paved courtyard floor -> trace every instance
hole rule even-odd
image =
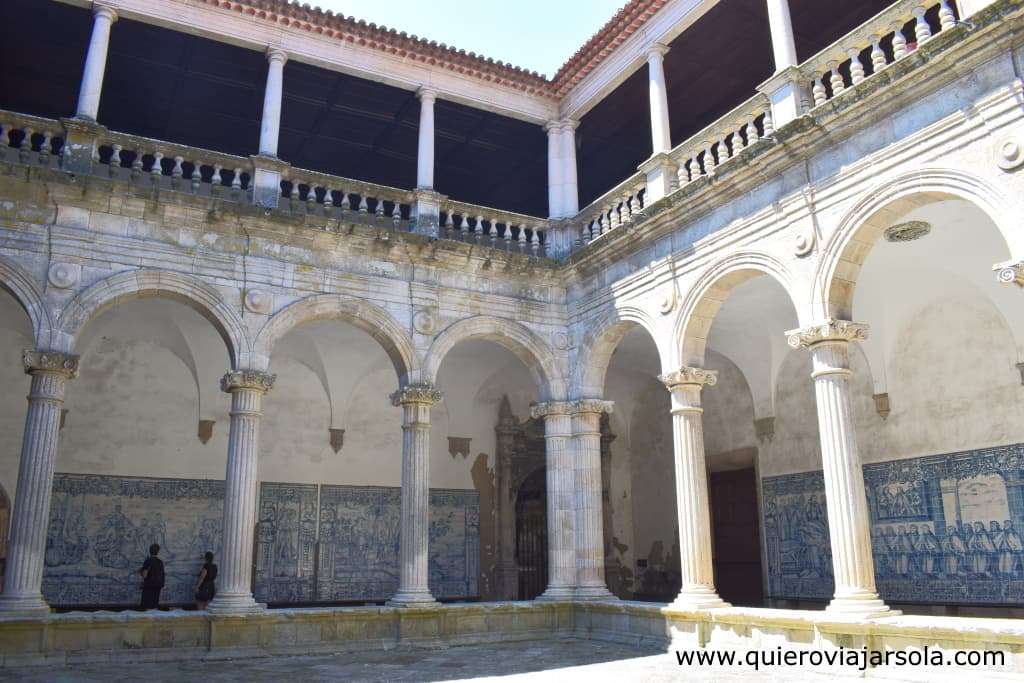
[[[785,670],[758,673],[714,668],[683,668],[676,664],[675,655],[594,641],[554,640],[457,647],[440,650],[401,649],[390,651],[308,656],[284,656],[238,660],[165,662],[158,663],[77,665],[73,667],[0,670],[0,681],[19,681],[23,683],[141,681],[156,683],[167,681],[200,681],[204,683],[243,681],[247,683],[327,681],[365,682],[378,681],[446,681],[499,680],[505,682],[532,681],[575,681],[623,683],[629,681],[754,681],[827,680],[824,676]]]

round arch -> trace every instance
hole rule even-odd
[[[51,333],[53,328],[53,323],[49,308],[45,305],[42,293],[31,274],[16,262],[4,256],[0,256],[0,288],[8,292],[25,312],[29,318],[32,329],[34,342],[37,348],[44,349],[49,349],[52,345]]]
[[[77,339],[84,327],[103,312],[123,301],[152,296],[167,298],[185,304],[211,322],[224,341],[234,368],[245,368],[250,361],[251,347],[248,334],[239,316],[224,300],[215,288],[191,276],[169,271],[151,270],[135,270],[116,274],[98,282],[83,291],[68,303],[61,313],[57,327],[60,350],[73,351]]]
[[[668,355],[659,340],[656,323],[650,314],[639,308],[627,306],[609,311],[598,317],[588,328],[584,335],[577,353],[572,379],[572,395],[584,398],[599,398],[604,395],[606,374],[613,354],[625,335],[633,329],[638,327],[644,329],[655,344],[663,371],[667,371],[666,359]]]
[[[404,384],[414,373],[417,368],[416,355],[412,340],[395,318],[387,310],[363,300],[332,294],[322,294],[312,296],[293,302],[276,313],[267,321],[257,335],[253,351],[253,360],[260,370],[268,367],[273,349],[278,340],[293,329],[303,324],[320,320],[338,320],[346,322],[367,333],[379,343],[392,361],[400,384]]]
[[[686,295],[673,331],[674,348],[679,354],[678,362],[672,365],[703,367],[707,340],[715,315],[736,287],[755,277],[768,275],[778,282],[786,293],[801,325],[806,323],[803,315],[804,308],[794,295],[793,277],[787,266],[774,256],[762,252],[745,251],[732,254],[718,261],[706,269]],[[778,330],[781,337],[786,330]]]
[[[552,350],[540,337],[520,323],[490,316],[474,316],[452,324],[437,336],[428,351],[425,370],[426,380],[435,382],[439,368],[450,350],[461,342],[475,339],[492,341],[512,352],[525,364],[537,384],[541,400],[563,400],[567,397],[564,379]]]
[[[980,178],[958,170],[934,168],[914,171],[885,182],[869,191],[843,218],[832,235],[822,246],[820,259],[812,281],[811,308],[815,319],[836,318],[849,319],[852,313],[852,303],[857,276],[871,249],[886,229],[912,210],[931,203],[951,199],[960,199],[974,204],[992,220],[1007,246],[1011,258],[1024,258],[1024,231],[1010,229],[1013,225],[1012,212],[1005,207],[1015,207],[1012,202]]]

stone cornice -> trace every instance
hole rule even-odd
[[[46,351],[26,349],[23,353],[23,366],[26,374],[45,373],[61,375],[68,379],[75,379],[79,373],[79,356],[67,353],[54,351]]]
[[[843,342],[864,341],[867,337],[868,325],[843,320],[830,319],[805,327],[786,332],[789,346],[796,348],[808,348],[816,344],[824,342]]]
[[[237,370],[226,373],[221,380],[221,390],[229,394],[238,390],[254,390],[263,393],[270,391],[276,380],[277,375],[255,370]]]
[[[702,368],[688,367],[684,366],[678,370],[659,376],[659,380],[666,385],[670,391],[681,386],[695,386],[699,387],[708,386],[714,386],[717,382],[717,371],[706,370]]]
[[[411,404],[415,404],[431,406],[440,402],[443,398],[442,392],[436,389],[431,383],[424,382],[410,384],[398,390],[390,395],[390,400],[393,406],[402,406]]]

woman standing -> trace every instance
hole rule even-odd
[[[205,562],[202,567],[198,577],[195,592],[196,605],[198,610],[205,610],[215,594],[215,581],[218,571],[217,565],[213,563],[214,554],[208,551],[205,554]]]

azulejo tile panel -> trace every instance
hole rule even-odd
[[[59,473],[55,475],[44,559],[43,595],[51,605],[121,605],[138,604],[141,592],[141,578],[136,574],[153,542],[160,545],[166,573],[166,584],[161,597],[162,603],[187,603],[193,600],[193,588],[205,551],[212,551],[219,557],[221,545],[224,481],[193,479],[171,479]]]
[[[920,457],[864,465],[864,476],[871,522],[871,538],[877,586],[883,599],[895,602],[954,604],[1020,605],[1024,600],[1024,443],[948,454]],[[769,595],[776,598],[831,598],[834,589],[823,477],[821,471],[763,478],[764,519]]]

